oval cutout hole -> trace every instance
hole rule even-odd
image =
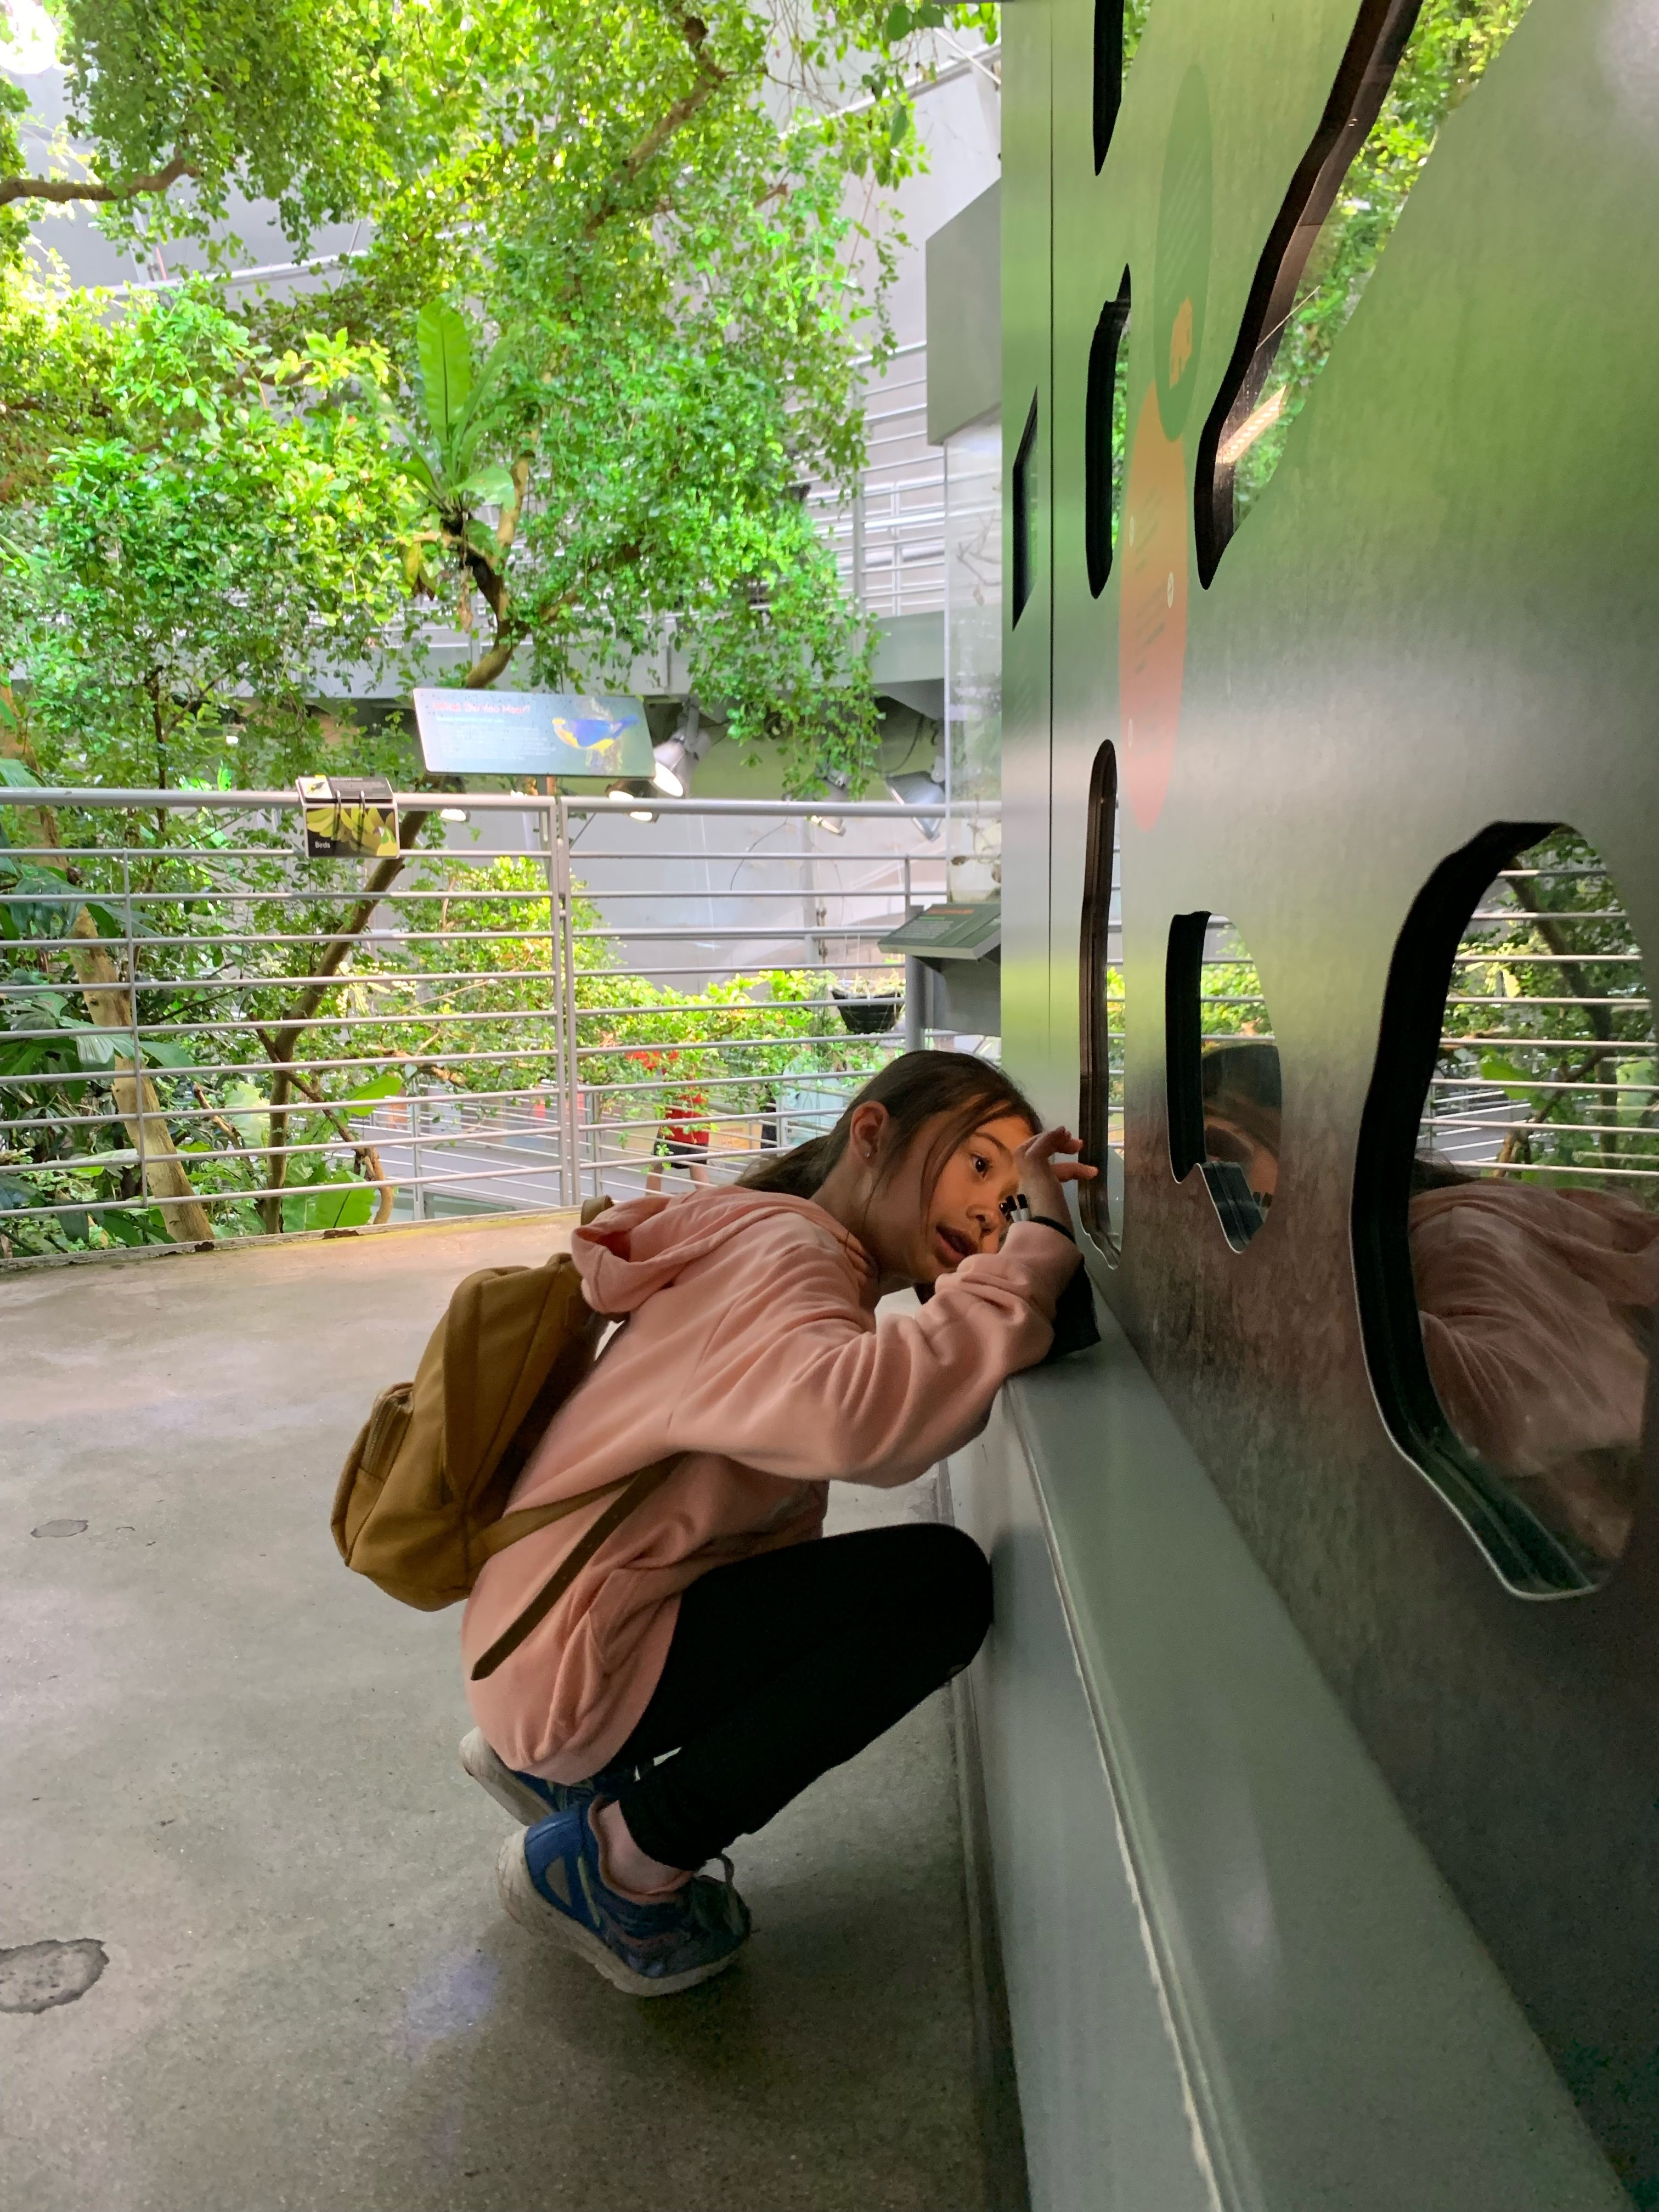
[[[1604,1583],[1628,1545],[1639,1488],[1644,1413],[1659,1303],[1659,1069],[1642,957],[1616,887],[1593,846],[1561,825],[1498,824],[1443,866],[1417,900],[1395,953],[1356,1170],[1353,1235],[1362,1320],[1378,1401],[1395,1438],[1455,1508],[1510,1588],[1531,1596],[1583,1594]]]

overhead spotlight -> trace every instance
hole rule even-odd
[[[929,775],[920,772],[902,772],[886,776],[887,786],[894,798],[908,807],[922,808],[933,801],[942,811],[945,800],[944,788]],[[918,825],[929,841],[938,838],[940,830],[940,813],[921,813]]]
[[[445,807],[440,810],[440,818],[446,823],[464,823],[469,822],[470,817],[466,811],[457,807]]]
[[[809,817],[810,823],[828,833],[837,837],[845,836],[845,823],[833,817],[813,815]]]
[[[680,799],[685,795],[684,773],[687,766],[686,749],[681,739],[677,737],[653,749],[654,766],[651,781],[656,789],[669,799]]]
[[[653,787],[651,783],[639,781],[617,781],[607,787],[605,797],[614,802],[628,803],[649,795]],[[652,811],[629,805],[630,819],[649,823],[657,818]]]

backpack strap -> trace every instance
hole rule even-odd
[[[475,1663],[469,1678],[476,1682],[486,1679],[516,1650],[551,1610],[611,1533],[662,1484],[677,1463],[678,1455],[655,1462],[630,1477],[544,1508],[526,1509],[506,1516],[489,1532],[489,1550],[492,1553],[611,1492],[612,1499],[518,1617]]]

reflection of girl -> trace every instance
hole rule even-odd
[[[1215,1045],[1206,1050],[1200,1064],[1204,1107],[1206,1155],[1212,1161],[1232,1161],[1241,1168],[1252,1194],[1264,1205],[1270,1204],[1277,1188],[1282,1114],[1280,1068],[1277,1045],[1267,1041],[1241,1040]]]
[[[1603,1565],[1623,1552],[1634,1512],[1650,1334],[1659,1294],[1659,1219],[1618,1199],[1587,1191],[1555,1191],[1503,1178],[1434,1180],[1441,1186],[1419,1190],[1409,1204],[1410,1248],[1428,1364],[1440,1403],[1456,1433],[1511,1483],[1545,1522]]]
[[[1049,1351],[1056,1304],[1078,1269],[1061,1183],[1091,1174],[994,1066],[961,1054],[910,1053],[866,1084],[827,1135],[753,1165],[742,1186],[637,1199],[578,1231],[572,1247],[590,1304],[627,1322],[558,1413],[511,1496],[510,1510],[580,1495],[672,1456],[673,1472],[586,1562],[550,1614],[470,1696],[479,1728],[462,1748],[468,1771],[531,1827],[504,1847],[499,1869],[506,1909],[525,1924],[581,1954],[620,1987],[649,1996],[686,1987],[726,1966],[749,1930],[737,1893],[695,1870],[885,1729],[972,1656],[990,1619],[989,1569],[975,1544],[953,1528],[915,1522],[818,1540],[830,1479],[893,1486],[919,1479],[981,1429],[1001,1381]],[[523,1610],[596,1517],[591,1510],[556,1521],[486,1562],[467,1607],[462,1638],[469,1668]],[[875,1314],[882,1294],[910,1285],[934,1290],[920,1310]],[[1023,1195],[1034,1218],[1007,1222]]]

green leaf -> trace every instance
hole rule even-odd
[[[375,1193],[362,1184],[328,1185],[307,1194],[301,1200],[285,1203],[285,1227],[319,1230],[361,1226],[369,1222],[374,1210]]]
[[[32,773],[23,763],[11,757],[0,755],[0,785],[15,788],[41,787],[40,778]]]
[[[75,1042],[78,1060],[82,1066],[106,1066],[111,1064],[123,1039],[118,1032],[76,1024]],[[124,1040],[131,1049],[131,1038]]]
[[[453,307],[431,301],[422,308],[416,320],[416,347],[425,412],[434,439],[441,448],[447,447],[471,392],[473,382],[471,343],[465,319]]]
[[[473,472],[456,488],[453,495],[458,501],[506,506],[510,505],[515,497],[515,488],[510,471],[503,465],[492,464]]]
[[[143,1048],[146,1060],[157,1066],[176,1068],[187,1068],[194,1066],[193,1056],[187,1047],[179,1042],[171,1040],[144,1040]]]
[[[884,26],[884,38],[888,44],[896,44],[908,35],[912,27],[912,14],[908,6],[902,4],[895,4],[890,9]]]
[[[268,1127],[267,1097],[256,1085],[246,1079],[237,1078],[228,1081],[223,1086],[222,1096],[228,1115],[240,1134],[250,1143],[258,1145],[264,1143]]]
[[[416,447],[406,447],[403,458],[404,473],[417,489],[425,492],[435,502],[442,502],[446,496],[445,489],[426,457]]]
[[[403,1096],[404,1080],[398,1073],[386,1073],[365,1083],[347,1094],[344,1109],[348,1114],[365,1114],[372,1112],[375,1103],[385,1098]]]
[[[466,542],[475,553],[480,556],[491,568],[499,568],[502,556],[502,550],[493,531],[487,526],[475,520],[469,519],[465,532]]]
[[[1535,1078],[1529,1077],[1508,1056],[1498,1051],[1486,1051],[1480,1055],[1480,1072],[1483,1080],[1501,1085],[1520,1097],[1526,1097],[1537,1089]]]

